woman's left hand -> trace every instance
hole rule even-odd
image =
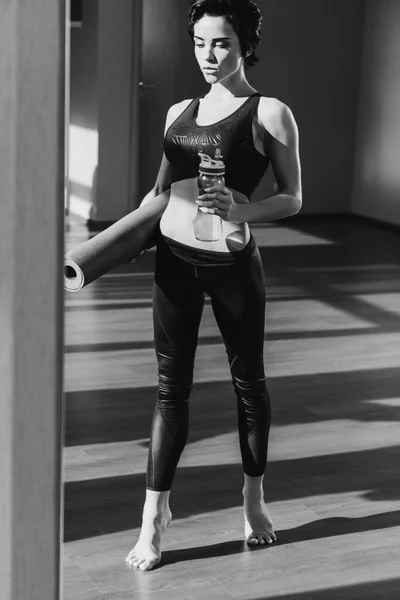
[[[205,193],[199,196],[196,202],[198,206],[204,207],[208,209],[206,212],[217,215],[226,221],[238,221],[239,217],[238,212],[239,205],[234,200],[232,192],[228,188],[210,187],[204,190]]]

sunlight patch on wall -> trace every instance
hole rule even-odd
[[[95,201],[94,203],[96,173],[98,162],[98,156],[99,136],[98,131],[74,125],[70,125],[69,130],[69,151],[68,149],[69,161],[68,168],[69,204],[70,212],[86,219],[90,219],[95,217]]]
[[[92,187],[94,173],[98,163],[98,156],[99,136],[98,131],[88,129],[73,125],[70,125],[69,132],[69,180],[87,187]]]

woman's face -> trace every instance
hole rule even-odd
[[[239,38],[231,24],[226,21],[224,17],[220,16],[216,16],[204,15],[194,26],[194,33],[195,55],[198,63],[204,75],[207,82],[211,84],[220,83],[238,71],[243,63]]]

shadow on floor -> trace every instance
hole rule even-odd
[[[380,368],[365,370],[267,378],[267,386],[271,397],[274,426],[344,419],[353,419],[361,422],[400,421],[400,406],[376,403],[372,401],[399,399],[400,377],[398,368]],[[149,437],[151,421],[157,392],[155,386],[133,389],[99,390],[66,393],[66,407],[65,446],[131,441]],[[190,402],[190,443],[216,434],[220,435],[237,430],[236,402],[231,381],[195,382]]]
[[[299,499],[324,494],[336,494],[359,491],[361,496],[370,500],[400,500],[398,469],[400,462],[400,446],[379,449],[271,462],[268,467],[268,489],[267,502],[274,502]],[[145,493],[145,474],[138,474],[65,483],[65,542],[137,528],[141,526],[141,516]],[[171,508],[174,518],[188,518],[198,514],[230,509],[241,505],[242,473],[241,466],[235,464],[178,468],[171,497]],[[346,529],[352,522],[369,524],[374,530],[377,523],[385,522],[385,516],[370,516],[362,520],[327,521],[322,525],[310,525],[304,527],[302,535],[306,535],[315,528],[322,527],[325,535],[333,535],[336,525]],[[398,517],[398,513],[389,514],[388,519]],[[298,531],[288,535],[299,535]],[[201,489],[201,501],[198,495]]]
[[[236,540],[209,545],[168,551],[163,551],[163,560],[159,567],[170,564],[214,558],[248,552],[271,551],[275,546],[279,546],[313,540],[326,538],[400,526],[400,511],[384,513],[357,518],[331,518],[317,520],[302,526],[286,530],[276,531],[278,541],[272,545],[260,546],[250,546],[243,540]]]

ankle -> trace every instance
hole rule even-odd
[[[165,512],[169,510],[169,502],[170,490],[160,492],[146,489],[146,497],[144,507],[145,510],[158,514]]]
[[[242,493],[245,501],[248,500],[253,502],[256,501],[263,501],[264,497],[263,480],[265,476],[255,477],[251,477],[245,474],[245,478],[244,485],[242,489]]]

